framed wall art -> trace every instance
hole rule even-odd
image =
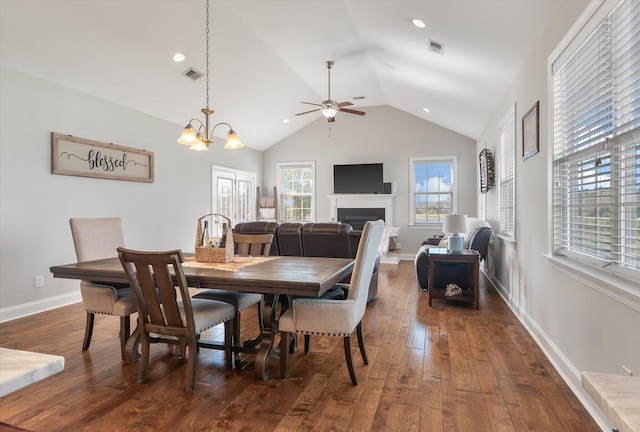
[[[480,152],[479,157],[480,179],[480,190],[482,194],[486,193],[490,190],[495,186],[495,164],[493,155],[491,151],[485,148]]]
[[[148,151],[107,143],[51,132],[51,141],[52,162],[51,169],[52,174],[66,175],[154,183],[154,154]]]
[[[522,118],[522,157],[524,161],[539,152],[539,100],[533,106]]]

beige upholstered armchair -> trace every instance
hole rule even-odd
[[[365,364],[368,364],[363,338],[361,323],[366,308],[369,285],[373,272],[384,229],[384,222],[380,220],[373,222],[366,222],[359,244],[348,292],[347,300],[334,300],[311,298],[300,298],[294,299],[291,308],[285,311],[279,319],[279,327],[281,334],[280,354],[281,358],[281,375],[284,380],[287,376],[288,347],[293,333],[302,333],[306,336],[313,335],[339,336],[344,338],[344,350],[350,376],[353,384],[358,384],[352,361],[351,350],[351,335],[356,329],[361,354]]]
[[[86,313],[86,323],[84,340],[82,347],[83,351],[88,349],[91,342],[95,313],[120,316],[120,340],[122,359],[125,360],[125,347],[130,334],[130,315],[136,312],[136,306],[130,289],[127,285],[114,286],[88,281],[81,281],[81,294]],[[117,257],[117,248],[124,245],[123,231],[120,218],[74,218],[70,219],[71,230],[78,262]]]

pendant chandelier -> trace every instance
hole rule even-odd
[[[206,107],[200,110],[205,115],[205,119],[204,123],[196,118],[191,119],[188,124],[184,129],[181,136],[177,141],[181,144],[188,145],[190,149],[199,151],[208,150],[210,144],[214,143],[213,136],[213,132],[218,126],[223,125],[229,128],[225,149],[237,149],[244,146],[231,126],[227,123],[221,122],[216,124],[210,128],[210,115],[214,113],[214,110],[209,109],[209,0],[206,3]],[[199,127],[194,129],[193,123]]]

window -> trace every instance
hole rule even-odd
[[[499,128],[500,152],[499,156],[500,166],[499,180],[500,200],[500,231],[501,235],[511,238],[515,238],[515,143],[516,139],[515,130],[515,104],[505,115],[500,123]]]
[[[213,183],[212,190],[213,191],[212,204],[213,212],[227,216],[232,222],[232,226],[244,222],[251,221],[253,212],[252,204],[254,201],[252,193],[255,189],[255,174],[221,167],[214,166],[212,172]],[[212,234],[221,235],[221,227],[216,226],[216,222],[214,219],[212,227]]]
[[[597,265],[618,274],[623,274],[635,278],[640,277],[640,64],[640,2],[621,1],[604,3],[588,24],[590,30],[583,28],[552,63],[553,143],[553,201],[553,244],[555,253]]]
[[[410,204],[411,225],[443,224],[444,215],[456,213],[457,209],[457,156],[447,156],[446,157],[410,158],[411,188],[412,197]]]
[[[280,219],[284,222],[312,222],[314,219],[315,205],[315,188],[314,184],[315,174],[315,162],[278,163],[278,181],[280,193],[282,214]]]

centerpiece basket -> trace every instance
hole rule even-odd
[[[234,257],[234,246],[233,235],[231,225],[231,220],[222,214],[212,213],[203,216],[198,219],[197,226],[195,246],[195,260],[200,262],[223,263],[232,262]],[[227,227],[223,237],[225,239],[224,244],[220,244],[219,247],[213,247],[209,246],[208,239],[204,239],[204,243],[206,246],[203,245],[203,219],[213,216],[225,219]]]

